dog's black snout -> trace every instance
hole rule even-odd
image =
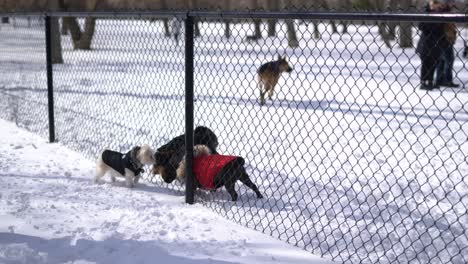
[[[291,73],[293,70],[290,66],[287,70],[288,73]]]
[[[170,179],[165,178],[164,181],[164,182],[168,183],[172,183],[172,180]]]

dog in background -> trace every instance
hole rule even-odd
[[[125,178],[127,187],[132,188],[139,181],[140,175],[144,170],[142,169],[144,165],[150,165],[154,163],[154,151],[147,145],[134,147],[125,154],[107,149],[101,152],[96,162],[96,174],[94,180],[96,184],[106,173],[110,174],[112,182],[116,180],[115,176],[120,176]]]
[[[155,161],[152,168],[152,173],[161,175],[162,179],[167,183],[172,183],[176,178],[176,170],[185,154],[185,134],[183,134],[174,138],[164,145],[158,148],[154,156]],[[194,145],[202,144],[208,146],[208,147],[212,153],[217,153],[216,149],[218,146],[218,139],[214,132],[208,128],[203,126],[197,126],[194,131]]]
[[[195,145],[194,150],[193,171],[196,181],[196,187],[211,190],[215,190],[223,186],[226,188],[231,197],[232,201],[237,201],[238,195],[235,189],[235,184],[238,180],[254,191],[259,199],[263,197],[258,188],[251,180],[244,167],[245,160],[241,157],[216,154],[212,154],[209,148],[204,145]],[[186,168],[185,155],[176,171],[177,179],[182,182],[185,181],[185,170]]]
[[[269,62],[261,65],[257,71],[258,81],[258,87],[260,91],[260,104],[263,105],[265,104],[265,95],[268,91],[268,96],[271,101],[274,91],[274,89],[280,77],[281,73],[286,72],[290,73],[293,69],[291,67],[288,63],[285,57],[278,56],[278,60]]]

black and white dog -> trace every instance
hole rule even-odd
[[[158,148],[154,156],[155,161],[152,170],[152,174],[159,174],[166,183],[172,183],[176,178],[176,171],[185,154],[185,134],[183,134],[174,138],[164,145]],[[215,154],[217,153],[216,149],[218,146],[218,139],[214,132],[208,128],[203,126],[198,126],[194,131],[194,145],[200,144],[205,145],[209,148],[210,152]]]
[[[115,176],[121,176],[125,178],[127,187],[131,188],[137,183],[143,170],[143,165],[150,165],[154,163],[154,151],[148,145],[136,146],[126,153],[122,153],[110,150],[103,150],[96,161],[96,174],[94,180],[97,184],[106,173],[109,173],[113,183],[116,179]]]

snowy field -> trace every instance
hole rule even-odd
[[[213,129],[219,138],[221,153],[245,156],[251,176],[265,194],[266,199],[256,200],[251,192],[240,185],[240,201],[232,203],[224,190],[215,194],[197,193],[197,200],[224,216],[317,254],[351,262],[378,263],[400,262],[445,263],[448,258],[454,263],[466,263],[468,254],[468,194],[467,177],[468,135],[468,68],[460,57],[463,46],[462,33],[456,42],[455,81],[463,85],[457,89],[444,88],[429,92],[418,90],[420,61],[412,49],[401,50],[396,43],[392,49],[385,47],[374,26],[351,26],[347,35],[331,35],[325,31],[325,24],[320,25],[322,39],[316,40],[311,37],[312,29],[305,24],[298,25],[299,49],[288,48],[283,24],[277,37],[268,37],[256,43],[244,41],[252,29],[249,24],[236,24],[229,40],[224,38],[222,24],[204,23],[201,28],[202,36],[195,40],[195,125],[204,125]],[[73,51],[68,35],[62,39],[64,65],[54,65],[54,78],[57,136],[59,141],[91,158],[103,147],[126,150],[134,144],[149,143],[156,147],[184,132],[184,48],[165,36],[160,22],[98,20],[92,51]],[[9,120],[47,137],[47,116],[44,41],[44,33],[38,24],[29,29],[25,24],[15,27],[2,25],[0,29],[1,117]],[[260,64],[275,58],[277,54],[286,55],[295,70],[289,75],[283,75],[279,82],[274,99],[262,107],[258,103],[255,73]],[[147,178],[166,188],[158,179]]]
[[[147,183],[140,184],[134,189],[125,188],[123,181],[94,185],[91,180],[94,163],[79,153],[70,150],[60,144],[49,144],[43,138],[18,128],[13,123],[0,120],[0,239],[0,263],[6,264],[21,263],[35,264],[66,263],[185,263],[294,263],[323,264],[330,263],[298,248],[227,220],[201,205],[188,206],[184,202],[184,194],[171,192],[166,189]]]

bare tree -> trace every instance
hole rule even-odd
[[[270,37],[274,37],[276,34],[276,28],[277,20],[275,19],[269,19],[268,22],[268,36]],[[268,0],[268,9],[271,11],[277,11],[279,7],[279,3],[278,0]]]
[[[224,19],[225,27],[225,36],[226,38],[230,38],[231,36],[230,24],[230,20],[226,18]],[[230,0],[224,0],[225,4],[224,9],[226,10],[230,10]]]
[[[261,39],[261,30],[260,28],[261,24],[261,20],[259,19],[255,19],[253,20],[254,24],[254,34],[252,35],[247,36],[247,39],[250,40],[256,40]],[[258,1],[260,0],[252,0],[251,4],[253,10],[257,10],[259,8],[259,4]]]
[[[51,25],[51,38],[52,52],[51,57],[52,55],[52,63],[56,64],[60,64],[63,63],[62,48],[61,43],[61,39],[59,23],[59,18],[55,17],[51,17],[50,19]],[[50,0],[52,1],[48,1],[49,6],[49,10],[56,11],[60,10],[60,5],[59,0]]]
[[[72,40],[74,49],[80,49],[87,50],[91,49],[91,44],[95,29],[95,25],[96,17],[89,17],[85,18],[85,24],[84,29],[85,30],[81,31],[78,21],[75,17],[64,17],[63,19],[64,23],[66,23],[71,35]]]
[[[378,31],[378,32],[382,38],[382,39],[387,47],[391,48],[391,46],[390,42],[391,38],[388,26],[388,24],[382,21],[377,21]],[[383,12],[385,9],[386,1],[384,0],[377,0],[373,1],[370,1],[374,4],[373,9],[374,9],[379,12]]]
[[[401,22],[399,25],[400,28],[399,33],[399,44],[401,48],[412,48],[413,46],[412,31],[412,24],[409,22]],[[401,0],[400,2],[400,6],[404,11],[408,11],[411,7],[412,1],[408,0]]]
[[[299,41],[298,43],[296,32],[294,23],[295,23],[293,19],[286,19],[285,22],[287,28],[288,44],[289,46],[294,48],[299,46]],[[291,0],[282,0],[280,4],[281,9],[284,9],[288,7],[292,6]]]

